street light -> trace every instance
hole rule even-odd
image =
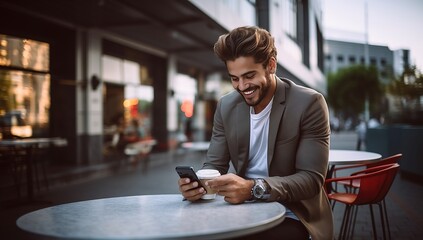
[[[365,28],[365,41],[364,48],[365,66],[368,67],[369,65],[369,53],[368,34],[368,7],[367,0],[364,0],[364,8]],[[368,122],[370,118],[369,105],[369,93],[366,93],[365,103],[364,110],[364,119],[366,123]]]

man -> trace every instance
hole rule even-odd
[[[273,38],[266,30],[255,27],[240,27],[220,37],[214,47],[215,54],[225,63],[235,91],[223,96],[219,101],[215,114],[213,132],[204,168],[218,169],[223,175],[206,183],[224,197],[227,202],[237,204],[247,201],[278,201],[287,208],[286,218],[280,225],[267,231],[251,236],[252,239],[309,239],[309,235],[313,240],[333,239],[333,222],[331,208],[323,188],[328,161],[330,131],[327,105],[322,95],[313,90],[298,86],[289,80],[276,78],[277,54]],[[202,188],[198,188],[198,184],[183,178],[178,181],[180,191],[185,198],[191,201],[197,201],[206,191]],[[230,160],[238,174],[227,174]]]

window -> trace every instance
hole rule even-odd
[[[284,0],[283,5],[283,14],[282,12],[283,18],[283,27],[286,34],[290,37],[295,40],[297,39],[297,0]]]
[[[50,47],[48,43],[40,42],[28,39],[23,39],[5,35],[0,35],[0,120],[0,138],[26,137],[37,136],[47,136],[49,127],[50,93],[49,53]]]
[[[354,56],[350,56],[349,59],[350,64],[355,64],[356,62],[356,57]]]
[[[337,56],[337,61],[341,63],[344,61],[344,56],[340,55]]]
[[[0,66],[11,67],[22,70],[28,70],[45,73],[49,71],[49,49],[50,47],[48,43],[41,42],[28,39],[15,38],[15,37],[0,34]]]
[[[380,61],[381,66],[386,66],[387,61],[385,60],[387,59],[382,58]]]

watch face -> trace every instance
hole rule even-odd
[[[264,187],[260,185],[256,185],[254,189],[254,196],[258,198],[260,198],[264,195],[265,191]]]

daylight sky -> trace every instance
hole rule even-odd
[[[365,18],[365,7],[367,1],[368,17],[368,40],[369,44],[388,46],[391,50],[402,49],[410,49],[411,62],[416,65],[421,72],[423,71],[423,0],[322,0],[323,20],[324,32],[325,38],[331,39],[353,41],[364,42],[366,29]]]

